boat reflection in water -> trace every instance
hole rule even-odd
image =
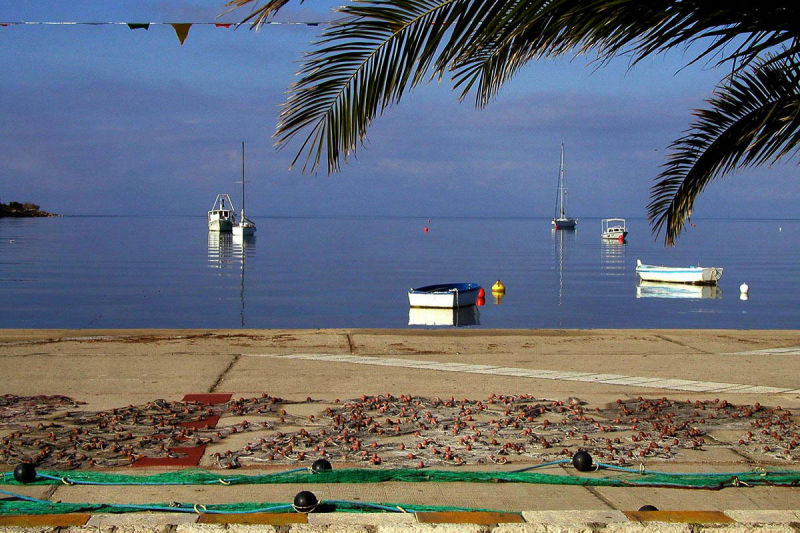
[[[697,299],[717,299],[722,297],[722,289],[716,285],[696,285],[647,281],[640,281],[636,288],[636,298],[674,298]]]
[[[604,276],[624,276],[626,273],[625,255],[626,249],[626,244],[614,240],[602,239],[600,244],[601,248],[601,268]]]
[[[223,278],[231,278],[235,268],[239,273],[239,294],[240,304],[239,313],[241,326],[245,327],[245,269],[247,260],[255,255],[255,235],[234,235],[230,233],[210,232],[208,234],[208,264],[209,268],[221,269],[219,276]],[[229,274],[224,272],[227,268],[232,270]]]
[[[453,308],[426,308],[410,307],[408,325],[443,326],[466,326],[479,325],[479,312],[477,307],[473,305],[472,306]]]
[[[211,268],[225,268],[228,264],[233,262],[233,240],[231,232],[226,232],[208,231],[208,246],[207,250],[208,266]]]

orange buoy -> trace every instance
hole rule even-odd
[[[485,297],[483,296],[478,296],[478,298],[476,300],[476,305],[479,306],[484,306],[485,304]]]
[[[479,290],[478,294],[478,298],[485,298],[485,290],[481,287]]]

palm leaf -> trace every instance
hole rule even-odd
[[[754,64],[748,71],[731,77],[727,84],[708,101],[709,107],[695,112],[696,120],[686,134],[671,145],[672,152],[651,190],[651,201],[648,208],[651,225],[655,234],[665,231],[665,244],[672,245],[692,212],[694,201],[710,182],[737,168],[774,163],[795,153],[800,144],[800,64],[784,59],[777,62],[770,56]]]
[[[267,0],[264,6],[259,6],[261,0],[229,0],[225,5],[229,8],[226,12],[231,12],[250,4],[254,4],[250,14],[243,19],[240,24],[250,23],[252,28],[258,28],[265,23],[267,19],[276,13],[290,1],[288,0]],[[303,0],[298,0],[301,4]]]
[[[316,170],[326,154],[327,170],[334,173],[363,142],[373,119],[420,82],[441,78],[449,71],[462,99],[474,90],[477,106],[485,106],[517,71],[534,59],[569,54],[594,54],[601,63],[626,54],[634,64],[644,58],[680,46],[694,51],[686,64],[703,60],[732,65],[731,74],[687,133],[671,145],[673,153],[651,190],[649,214],[654,233],[664,230],[666,243],[672,244],[690,213],[695,199],[709,182],[737,167],[775,162],[796,149],[798,141],[798,76],[800,3],[781,0],[678,0],[353,0],[340,10],[341,17],[326,30],[305,59],[298,82],[292,85],[275,133],[278,146],[284,146],[297,135],[306,135],[292,165],[305,153],[304,170]],[[259,8],[259,0],[229,0],[231,6],[257,5],[246,20],[256,26],[283,7],[289,0],[269,0]]]
[[[798,53],[800,43],[790,37],[791,14],[800,17],[800,7],[773,8],[779,4],[768,1],[766,7],[743,8],[743,3],[718,0],[648,0],[591,0],[357,0],[339,9],[342,17],[321,35],[299,72],[300,80],[292,85],[274,136],[280,147],[305,131],[305,138],[292,165],[305,153],[304,170],[317,170],[325,154],[329,173],[337,170],[363,141],[374,118],[402,98],[404,92],[422,82],[451,73],[462,98],[475,89],[477,105],[485,105],[520,68],[538,57],[595,51],[601,60],[628,53],[634,62],[648,55],[693,42],[706,43],[690,62],[714,54],[721,55],[719,61],[737,61],[737,68],[742,68],[761,52],[784,42],[786,54]],[[261,9],[262,16],[268,6],[279,9],[282,1],[273,0]],[[727,54],[723,51],[736,43],[737,48]],[[231,0],[244,6],[248,0]]]

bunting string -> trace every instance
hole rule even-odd
[[[249,23],[227,22],[191,22],[187,23],[183,22],[133,22],[111,21],[0,21],[0,26],[27,25],[128,25],[144,25],[148,26],[155,25],[168,25],[179,24],[202,25],[210,25],[227,28],[233,27],[235,28],[241,25],[250,25]],[[327,21],[264,21],[262,25],[298,25],[317,26],[330,23]]]
[[[242,25],[250,25],[236,22],[133,22],[111,21],[0,21],[0,27],[23,26],[100,26],[113,25],[126,26],[132,30],[142,29],[147,30],[152,26],[167,25],[173,28],[181,44],[186,40],[190,28],[195,25],[212,26],[219,28],[231,28],[235,29]],[[262,25],[279,25],[306,26],[313,27],[330,23],[326,21],[264,21]]]

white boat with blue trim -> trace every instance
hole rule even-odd
[[[443,283],[445,284],[430,285],[417,288],[413,288],[408,291],[408,299],[410,307],[431,308],[452,308],[467,307],[475,304],[481,289],[480,285],[476,283]]]
[[[672,267],[642,264],[641,260],[637,260],[636,272],[642,281],[647,281],[666,282],[671,283],[702,284],[712,285],[716,284],[722,276],[723,268],[717,267],[702,267],[698,266],[680,267]]]

